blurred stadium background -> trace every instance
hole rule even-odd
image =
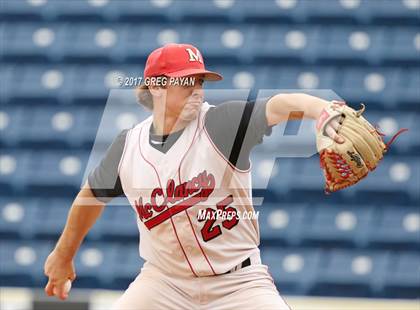
[[[417,308],[420,295],[420,137],[420,0],[216,0],[212,1],[168,0],[135,1],[97,0],[1,0],[0,106],[0,268],[2,309],[23,309],[31,304],[32,290],[14,290],[9,288],[42,288],[46,282],[43,272],[43,263],[62,230],[72,200],[80,187],[94,142],[106,147],[120,130],[145,117],[145,111],[136,108],[132,97],[104,112],[110,89],[116,88],[116,76],[142,76],[145,59],[151,50],[167,42],[189,42],[200,48],[209,68],[221,72],[225,78],[220,84],[206,84],[210,88],[239,89],[332,89],[349,103],[365,102],[368,109],[367,116],[387,134],[393,134],[402,126],[411,130],[400,137],[378,169],[354,188],[325,197],[317,156],[308,159],[292,158],[277,160],[267,190],[256,190],[254,194],[266,196],[263,205],[259,207],[263,262],[269,265],[279,290],[286,296],[314,296],[412,299],[407,303],[362,304],[356,300],[338,301],[334,310],[352,306],[356,309],[406,309]],[[142,264],[138,254],[138,235],[134,212],[128,207],[107,207],[102,217],[88,236],[76,259],[77,279],[73,286],[82,300],[86,289],[124,290],[134,278]],[[267,175],[267,166],[262,158],[283,146],[271,137],[254,151],[254,179]],[[290,298],[290,303],[302,309],[329,309],[325,300]],[[103,303],[113,294],[108,290],[99,300]]]

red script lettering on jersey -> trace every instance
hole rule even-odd
[[[138,201],[135,201],[135,205],[139,218],[149,230],[154,227],[165,221],[174,215],[187,209],[202,201],[206,201],[215,188],[215,179],[213,175],[205,170],[190,180],[176,186],[174,179],[169,179],[166,185],[166,195],[163,188],[154,188],[150,196],[150,203],[143,204],[143,197],[139,197]],[[163,197],[163,202],[159,206],[156,202],[157,196]],[[168,204],[173,205],[169,208]]]

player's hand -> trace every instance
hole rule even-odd
[[[336,142],[341,144],[344,143],[344,138],[337,134],[341,125],[337,119],[333,119],[326,125],[325,132],[327,135],[328,136]]]
[[[63,300],[67,299],[71,287],[71,283],[67,280],[74,281],[76,276],[73,260],[63,255],[56,250],[53,250],[50,254],[46,260],[44,267],[44,271],[45,275],[49,278],[46,286],[45,287],[45,293],[49,296],[55,296],[60,299]]]

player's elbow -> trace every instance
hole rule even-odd
[[[103,207],[107,204],[106,203],[98,199],[93,192],[88,183],[89,182],[86,182],[81,189],[77,195],[74,204],[77,205],[94,206]]]

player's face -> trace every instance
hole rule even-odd
[[[193,120],[197,117],[204,99],[203,85],[204,79],[204,75],[194,75],[195,80],[194,85],[183,86],[179,85],[169,85],[167,88],[166,100],[167,106],[167,113],[170,113],[174,115],[178,115],[179,119],[185,121],[189,121]]]

